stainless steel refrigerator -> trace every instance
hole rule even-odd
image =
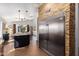
[[[65,25],[64,27],[65,23],[65,18],[63,14],[62,16],[52,17],[50,17],[46,19],[43,21],[39,21],[39,47],[48,53],[48,55],[62,56],[66,55],[65,54]]]

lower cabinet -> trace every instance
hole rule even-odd
[[[47,51],[50,53],[52,54],[50,55],[59,56],[64,56],[64,47],[62,46],[56,45],[49,41],[48,42],[48,47]]]
[[[20,36],[14,36],[14,48],[19,48],[24,47],[29,45],[30,41],[30,35],[24,35]]]

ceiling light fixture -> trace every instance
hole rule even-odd
[[[18,10],[19,15],[19,19],[18,17],[19,21],[22,21],[26,19],[26,18],[21,16],[21,10]],[[24,12],[27,13],[29,11],[27,10]],[[31,15],[31,17],[32,17],[32,16]]]

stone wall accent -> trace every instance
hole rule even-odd
[[[70,18],[69,25],[69,29],[70,35],[69,33],[70,38],[69,36],[70,42],[69,40],[70,44],[69,43],[70,47],[69,45],[70,51],[69,49],[70,54],[68,55],[73,56],[75,55],[75,4],[70,4]]]
[[[61,11],[64,12],[64,15],[65,15],[65,54],[67,56],[71,55],[71,53],[73,53],[73,52],[71,52],[73,50],[74,51],[74,49],[71,49],[75,47],[71,46],[72,43],[71,43],[71,41],[74,41],[74,33],[73,33],[74,29],[73,29],[74,27],[73,27],[73,21],[72,20],[74,20],[74,18],[72,18],[72,15],[74,17],[74,14],[73,14],[74,10],[71,10],[75,8],[73,6],[74,6],[74,3],[71,3],[71,4],[70,3],[53,3],[53,4],[49,3],[48,4],[43,4],[39,7],[39,17],[38,18],[39,21],[42,21],[45,20],[45,18],[49,17],[49,16],[55,16],[58,15]],[[72,25],[72,26],[71,25]],[[72,33],[71,33],[72,32]],[[74,44],[73,44],[74,45]],[[71,47],[72,47],[72,48]]]

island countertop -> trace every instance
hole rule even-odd
[[[31,33],[29,32],[23,33],[19,32],[14,34],[13,33],[14,43],[14,48],[19,48],[27,46],[30,44],[30,37]]]
[[[27,35],[31,35],[31,32],[29,32],[23,33],[19,32],[14,34],[11,36],[16,36]]]

